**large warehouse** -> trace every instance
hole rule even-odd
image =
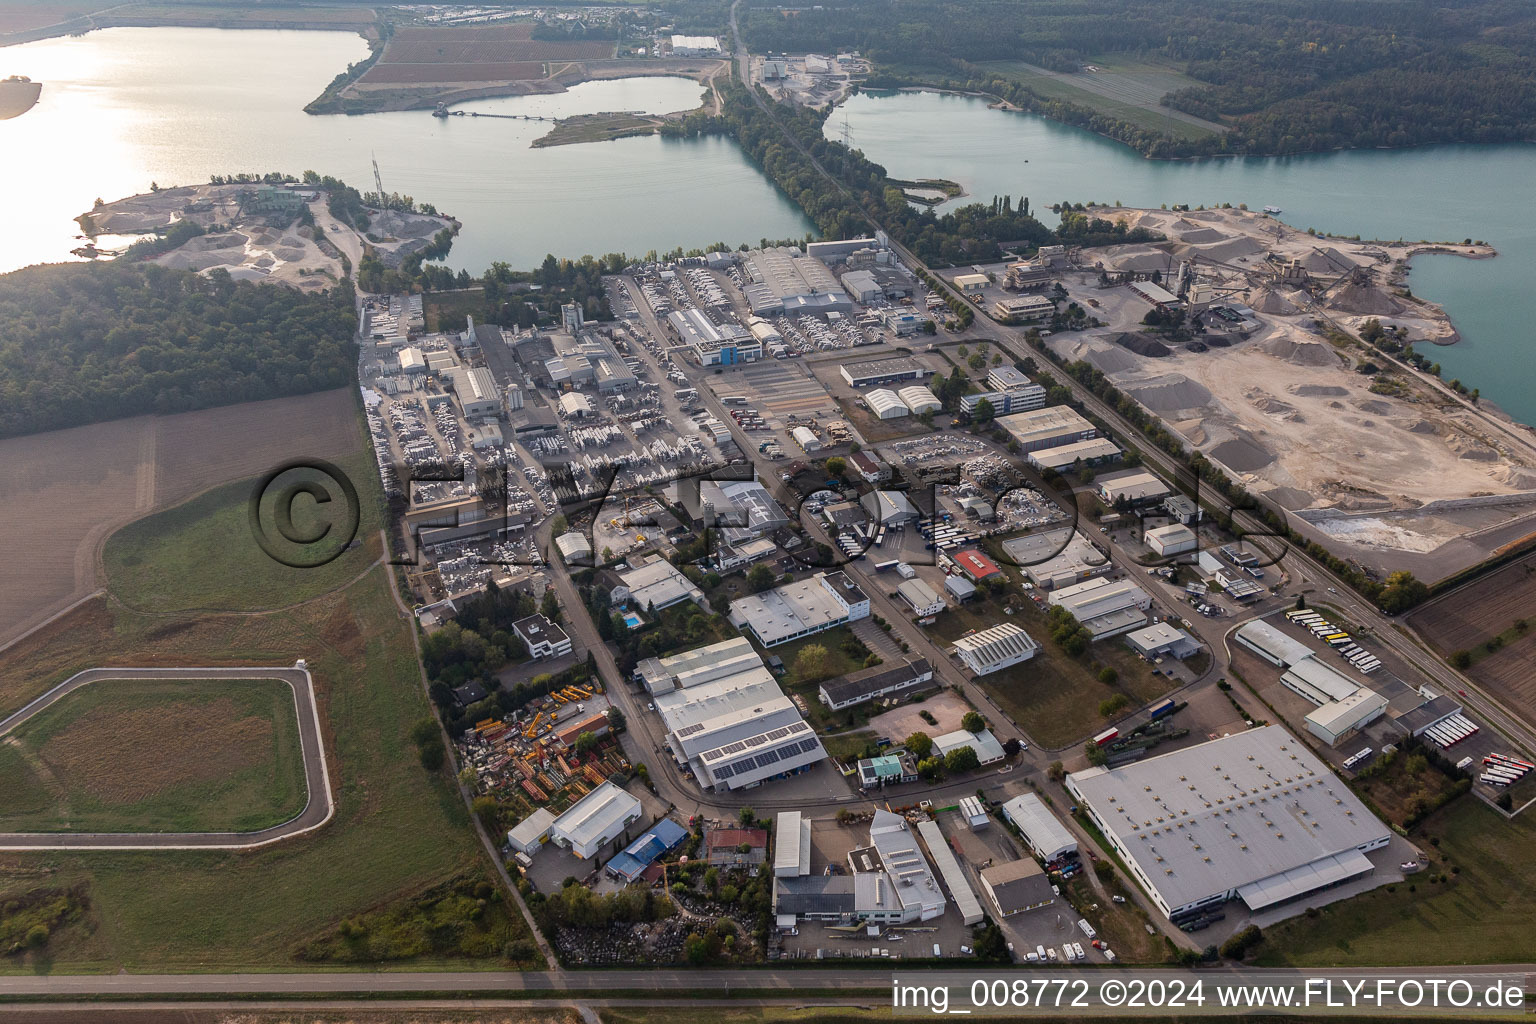
[[[1097,437],[1099,432],[1092,424],[1074,410],[1064,406],[1053,406],[1000,417],[997,421],[1018,443],[1020,452],[1025,454]]]
[[[818,739],[745,637],[739,637],[663,659],[646,659],[637,666],[635,675],[654,697],[654,704],[667,730],[668,744],[679,764],[691,769],[702,786],[718,790],[745,788],[810,767],[827,756]]]
[[[1078,852],[1076,839],[1035,793],[1025,793],[1008,800],[1003,807],[1003,815],[1019,832],[1035,856],[1047,863]]]
[[[1028,660],[1038,651],[1039,645],[1021,628],[1011,623],[1003,623],[962,637],[955,642],[956,653],[962,662],[978,676],[989,674]]]
[[[930,371],[914,360],[906,357],[889,357],[840,364],[839,371],[844,380],[850,385],[857,388],[923,379]]]
[[[1021,567],[1034,585],[1046,590],[1062,587],[1109,572],[1113,566],[1108,557],[1083,535],[1069,528],[1026,534],[1003,542],[1004,550],[1017,566]]]
[[[1113,769],[1098,767],[1066,775],[1066,785],[1168,918],[1181,919],[1236,898],[1257,912],[1372,873],[1374,869],[1365,852],[1387,846],[1392,834],[1330,770],[1281,726],[1264,726]]]
[[[1047,600],[1052,607],[1064,607],[1097,640],[1141,627],[1147,623],[1146,609],[1152,604],[1150,595],[1130,581],[1112,581],[1102,576],[1052,591]]]
[[[766,592],[737,599],[731,602],[728,618],[737,628],[750,633],[766,648],[867,617],[870,613],[870,599],[844,571],[819,573],[811,579],[790,583]]]
[[[743,264],[749,281],[744,291],[753,313],[759,315],[840,312],[851,312],[852,302],[840,283],[824,263],[807,255],[797,247],[781,246],[749,251]]]
[[[1093,438],[1031,452],[1025,458],[1037,469],[1063,471],[1079,463],[1085,466],[1094,466],[1119,458],[1123,452],[1112,440],[1104,438]]]
[[[879,419],[883,420],[900,418],[910,415],[910,409],[897,393],[887,388],[878,388],[867,393],[865,400],[871,412]]]

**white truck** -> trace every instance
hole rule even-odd
[[[1078,928],[1087,938],[1091,940],[1097,937],[1096,929],[1084,919],[1080,919],[1077,923]]]

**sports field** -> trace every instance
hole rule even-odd
[[[422,894],[444,885],[493,880],[460,799],[447,776],[422,769],[408,731],[430,713],[410,635],[414,626],[397,608],[384,565],[315,589],[319,595],[264,612],[144,611],[110,597],[96,598],[10,649],[0,661],[0,708],[7,710],[85,668],[106,665],[288,665],[304,657],[313,676],[337,806],[335,817],[318,831],[250,853],[181,851],[15,854],[0,856],[0,902],[48,888],[82,888],[91,912],[54,932],[44,952],[52,970],[257,970],[295,967],[303,950],[329,938],[345,919],[414,904]],[[258,569],[228,557],[186,557],[179,587],[161,592],[168,608],[241,607]],[[165,512],[155,539],[170,551],[192,548],[192,538],[207,537],[232,506],[215,504]],[[450,942],[396,961],[401,966],[505,967],[503,959],[478,955]],[[364,506],[377,499],[377,479],[357,481]],[[0,960],[0,972],[36,969],[25,960]],[[507,924],[511,939],[528,934],[515,911]],[[25,799],[37,808],[47,791],[28,785]],[[243,508],[245,488],[236,486],[227,496]],[[15,772],[15,767],[0,747],[0,772]]]
[[[0,767],[0,831],[143,832],[254,831],[290,820],[305,807],[306,795],[292,690],[279,680],[105,680],[74,691],[6,735]]]

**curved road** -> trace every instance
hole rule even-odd
[[[82,686],[117,679],[274,679],[287,683],[293,692],[305,773],[307,799],[305,808],[291,820],[261,831],[242,833],[0,833],[0,851],[41,850],[157,850],[190,849],[233,850],[259,847],[317,830],[332,818],[335,808],[312,680],[307,668],[292,667],[204,668],[97,668],[79,672],[0,721],[0,738]]]

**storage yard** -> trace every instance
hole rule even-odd
[[[1235,210],[1170,211],[1109,208],[1096,214],[1163,233],[1169,242],[1096,249],[1071,293],[1110,321],[1104,328],[1053,337],[1049,344],[1063,358],[1086,360],[1246,486],[1295,512],[1305,528],[1372,569],[1410,569],[1426,581],[1440,578],[1531,532],[1536,521],[1536,444],[1494,413],[1474,413],[1402,368],[1360,373],[1372,355],[1356,345],[1337,343],[1316,325],[1327,319],[1356,331],[1371,319],[1421,345],[1455,340],[1440,308],[1400,294],[1406,260],[1425,245],[1370,243],[1310,236],[1262,215]],[[1185,343],[1138,332],[1149,302],[1133,294],[1136,280],[1156,272],[1170,283],[1186,274],[1206,329]],[[1492,255],[1485,245],[1433,247],[1471,257]],[[1100,271],[1132,277],[1132,285],[1103,288]]]

